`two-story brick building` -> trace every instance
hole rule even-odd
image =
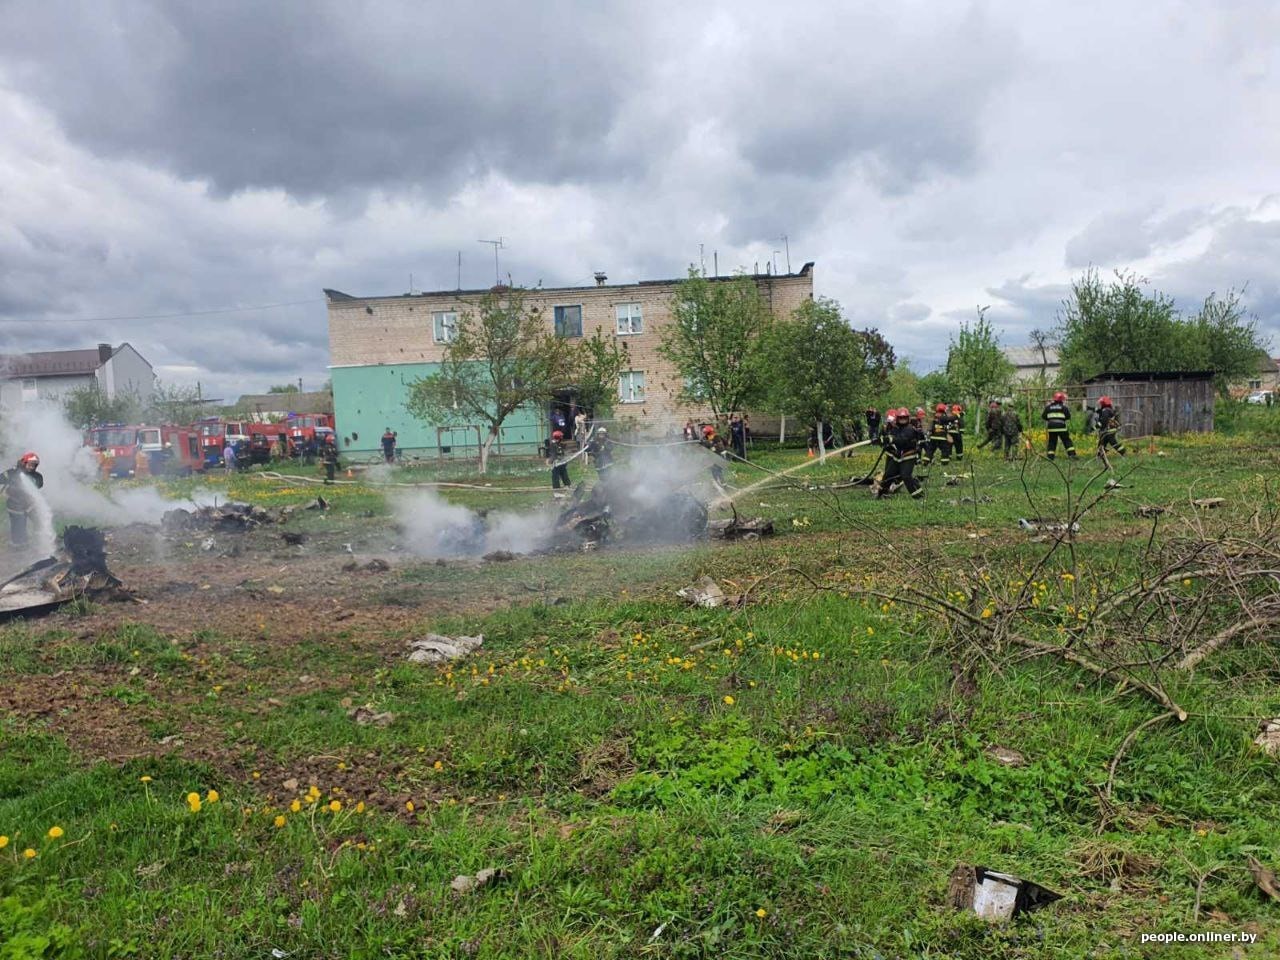
[[[401,450],[431,455],[473,451],[481,436],[478,424],[459,427],[423,423],[404,409],[411,383],[438,370],[444,349],[459,316],[485,294],[484,290],[445,291],[385,297],[359,297],[327,289],[334,410],[342,448],[353,453],[376,453],[384,428],[397,431]],[[620,378],[618,400],[611,415],[650,434],[675,433],[687,418],[705,418],[706,411],[687,407],[677,400],[682,380],[672,366],[657,353],[664,327],[671,322],[671,303],[680,280],[661,280],[612,285],[600,274],[596,286],[526,290],[526,307],[539,309],[551,330],[565,337],[592,336],[597,329],[625,345],[630,367]],[[523,410],[507,419],[499,443],[503,452],[531,452],[548,434],[554,407],[570,414],[575,398],[570,384],[547,409]],[[808,263],[796,274],[759,274],[752,277],[775,316],[784,317],[813,295],[813,263]]]

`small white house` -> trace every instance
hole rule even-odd
[[[100,343],[96,349],[49,351],[0,355],[0,407],[11,409],[42,400],[57,400],[72,390],[96,384],[109,400],[129,392],[137,394],[144,402],[152,396],[155,378],[152,366],[128,342],[116,347]]]

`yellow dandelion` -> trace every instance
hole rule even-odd
[[[443,765],[442,761],[438,760],[433,763],[433,770],[438,771],[443,771]]]
[[[275,827],[278,828],[284,827],[287,821],[285,815],[276,815],[273,822]]]
[[[261,773],[255,770],[251,775],[253,779],[260,779]]]
[[[139,778],[141,783],[148,783],[152,782],[152,777],[148,775],[144,775]]]
[[[37,853],[34,849],[30,848],[26,848],[23,852],[23,857],[28,860],[34,859],[37,855]]]
[[[360,814],[364,813],[365,809],[365,804],[363,801],[359,801],[356,806],[356,813]]]
[[[725,695],[723,698],[723,702],[727,705],[732,706],[735,702],[734,698],[730,695]]]
[[[981,612],[981,618],[986,619],[991,618],[994,614],[994,610],[989,607],[985,607]]]
[[[405,804],[405,810],[411,813],[415,810],[415,806],[412,800],[408,800]]]
[[[211,789],[207,792],[206,801],[211,804],[219,802],[220,796],[216,790]]]
[[[328,804],[328,808],[331,812],[336,813],[340,812],[342,808],[342,803],[338,800],[334,799]]]
[[[192,813],[198,812],[201,808],[201,799],[198,793],[192,792],[186,796],[186,801]]]
[[[10,841],[9,837],[5,835],[0,835],[0,849],[7,847]]]
[[[47,832],[48,839],[60,839],[64,834],[64,829],[56,825],[50,828]]]
[[[1182,587],[1190,587],[1192,584],[1192,580],[1189,578],[1184,578],[1182,581]]]
[[[301,809],[301,803],[298,799],[294,799],[290,804],[290,808],[291,812],[298,813]]]
[[[873,636],[875,631],[873,627],[868,626],[866,629],[867,636]]]
[[[1076,579],[1075,575],[1069,572],[1065,572],[1061,574],[1061,578],[1065,581],[1073,581]]]
[[[756,909],[755,914],[758,918],[763,919],[767,916],[767,912],[763,907]]]

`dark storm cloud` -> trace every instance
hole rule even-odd
[[[14,81],[52,107],[72,137],[97,152],[143,159],[186,177],[209,180],[221,191],[279,185],[299,195],[338,193],[363,187],[423,184],[448,188],[487,168],[517,167],[527,178],[555,180],[620,170],[637,152],[611,150],[604,142],[623,91],[640,80],[644,62],[631,55],[630,18],[591,4],[548,3],[394,4],[371,5],[285,0],[251,4],[117,0],[93,4],[56,1],[26,8],[0,39]]]

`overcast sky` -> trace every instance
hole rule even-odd
[[[314,387],[327,375],[326,286],[366,296],[456,286],[459,249],[465,287],[493,283],[493,252],[477,240],[505,236],[501,268],[519,284],[585,284],[600,269],[615,282],[682,275],[703,247],[724,272],[772,260],[788,235],[792,267],[816,260],[816,292],[838,299],[855,325],[875,325],[922,371],[944,359],[948,335],[982,303],[1013,345],[1035,327],[1049,327],[1069,281],[1087,267],[1136,269],[1191,308],[1209,292],[1247,285],[1246,302],[1280,345],[1280,5],[1267,0],[1220,2],[889,2],[727,3],[471,2],[0,0],[0,349],[49,349],[130,340],[170,383],[201,380],[207,392],[230,397],[298,377]],[[126,319],[280,304],[287,306],[159,319]]]

